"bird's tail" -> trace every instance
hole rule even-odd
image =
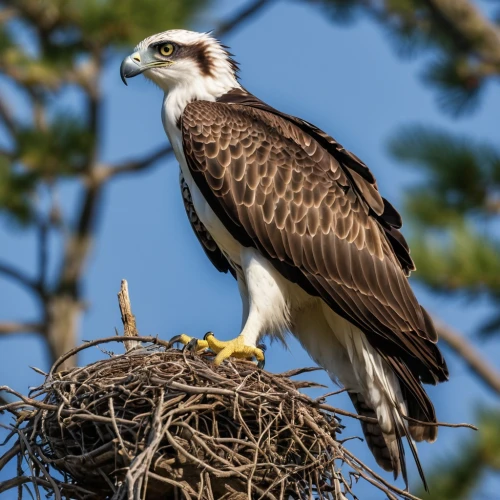
[[[427,482],[419,459],[414,441],[435,441],[437,433],[437,427],[420,424],[411,421],[407,422],[404,418],[407,414],[410,418],[424,422],[435,422],[435,414],[430,419],[412,399],[411,394],[404,394],[404,396],[410,396],[405,406],[397,405],[387,400],[379,406],[376,410],[368,404],[362,394],[353,392],[348,393],[358,414],[367,417],[376,419],[377,423],[361,421],[362,429],[368,446],[375,458],[377,463],[385,470],[393,473],[395,479],[401,474],[407,487],[408,481],[403,438],[406,437],[425,489],[427,490]],[[403,388],[403,393],[407,392]],[[427,395],[422,391],[427,399]]]
[[[396,437],[394,433],[384,433],[381,426],[377,423],[371,423],[362,420],[361,425],[368,446],[378,463],[385,471],[394,472],[395,478],[400,474],[402,466],[401,462],[404,462],[404,457],[400,457],[399,449]],[[359,393],[348,392],[351,400],[358,414],[362,416],[372,418],[378,420],[376,412],[365,401],[364,397]]]

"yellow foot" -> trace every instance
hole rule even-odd
[[[171,344],[178,342],[184,344],[187,348],[195,350],[197,352],[208,348],[217,354],[213,362],[216,366],[220,365],[224,360],[232,356],[241,359],[256,359],[258,368],[263,368],[265,363],[264,346],[260,345],[257,347],[245,345],[243,334],[234,339],[229,341],[223,341],[216,339],[212,331],[205,334],[203,341],[183,334],[175,337],[170,341]]]

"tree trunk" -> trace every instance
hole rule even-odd
[[[51,363],[67,352],[75,347],[79,332],[83,305],[71,294],[62,294],[52,297],[47,305],[47,328],[46,333],[51,359]],[[59,370],[67,369],[75,365],[77,359],[73,357],[60,365]]]

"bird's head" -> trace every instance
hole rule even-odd
[[[237,64],[232,60],[231,55],[224,46],[209,34],[182,30],[171,30],[148,37],[137,45],[133,53],[124,59],[121,65],[120,72],[123,82],[127,84],[126,80],[142,73],[166,92],[177,86],[186,87],[197,85],[216,88],[220,86],[231,88],[237,86]]]

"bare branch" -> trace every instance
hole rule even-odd
[[[46,280],[47,276],[48,264],[48,244],[49,228],[50,226],[48,221],[43,221],[38,227],[38,276],[38,285],[41,289],[45,289]]]
[[[84,189],[75,220],[75,225],[68,233],[65,243],[65,248],[53,294],[44,297],[47,322],[45,330],[51,353],[54,358],[70,349],[74,344],[76,332],[77,318],[82,309],[80,285],[84,267],[94,239],[95,229],[101,215],[101,206],[102,192],[106,181],[117,175],[124,173],[138,172],[148,168],[158,161],[169,156],[173,153],[171,146],[164,146],[140,159],[130,161],[107,168],[98,165],[100,135],[99,130],[101,106],[101,96],[97,77],[92,79],[92,85],[80,83],[86,92],[89,115],[89,132],[95,139],[86,167],[82,171]],[[0,267],[0,271],[15,279],[19,282],[36,290],[44,285],[47,259],[46,246],[47,228],[40,227],[39,240],[40,247],[39,258],[40,283],[31,281],[21,273],[6,266]],[[227,34],[271,2],[259,0],[252,3],[226,22],[221,24],[218,34]],[[92,51],[92,66],[93,74],[98,74],[102,65],[102,55],[98,47]],[[14,134],[16,124],[10,117],[9,109],[4,105],[0,110],[0,117]],[[43,103],[39,103],[38,117],[43,110]],[[43,123],[38,119],[38,126]]]
[[[29,277],[22,271],[9,264],[4,263],[0,262],[0,273],[15,281],[22,286],[26,287],[40,295],[41,291],[37,283]]]
[[[104,181],[117,175],[139,172],[147,169],[160,160],[169,157],[173,152],[173,148],[169,145],[163,147],[152,153],[138,160],[133,160],[114,166],[107,168],[103,168],[99,174],[100,180]]]
[[[220,23],[219,27],[215,31],[215,36],[221,37],[229,33],[256,14],[260,12],[264,7],[268,7],[273,3],[272,0],[257,0],[242,9],[232,18],[224,22]]]
[[[494,369],[465,337],[448,326],[436,321],[439,338],[443,340],[451,349],[463,359],[473,373],[494,391],[500,395],[500,373]]]
[[[12,322],[2,322],[0,325],[0,335],[5,335],[23,333],[41,333],[45,330],[43,324],[32,322],[34,323]]]
[[[0,96],[0,118],[3,122],[11,135],[15,135],[17,129],[17,125],[13,117],[10,109]]]
[[[128,284],[126,280],[122,280],[120,292],[118,294],[119,307],[120,309],[122,322],[124,327],[124,335],[131,337],[139,336],[139,334],[136,325],[136,319],[132,311],[128,288]],[[134,341],[125,341],[124,343],[127,352],[140,345],[140,342]]]

